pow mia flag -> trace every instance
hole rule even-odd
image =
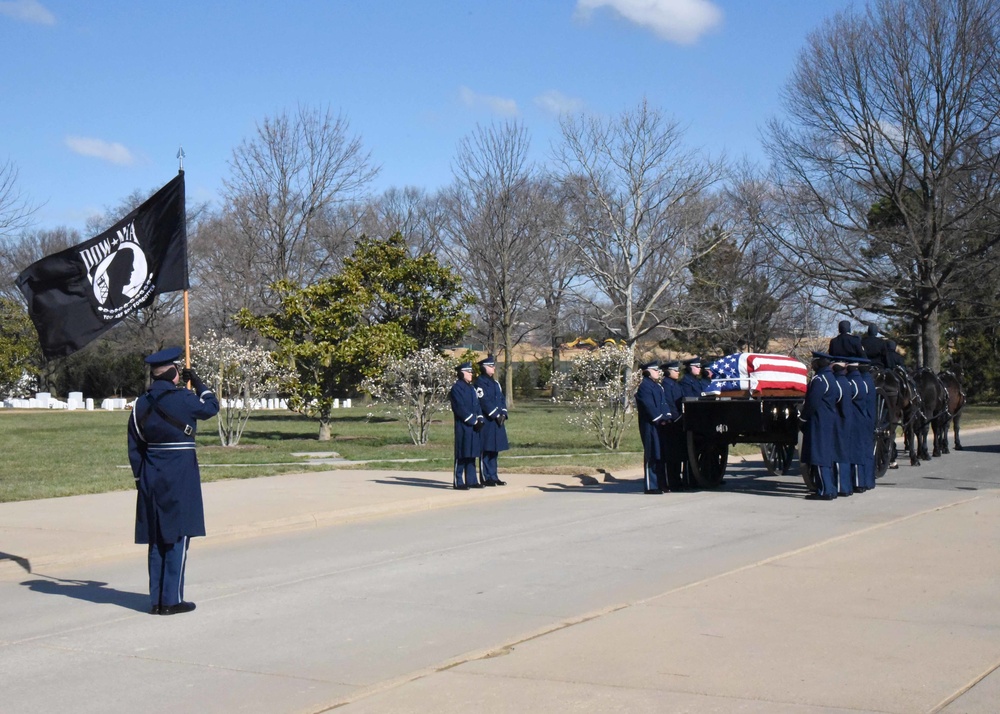
[[[109,229],[85,242],[41,259],[22,271],[16,281],[28,304],[28,311],[38,333],[43,352],[48,358],[66,356],[78,350],[138,309],[149,305],[157,294],[188,289],[184,176],[183,171],[145,202]]]

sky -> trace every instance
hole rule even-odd
[[[809,34],[837,12],[858,4],[855,0],[283,0],[131,2],[123,0],[0,0],[0,159],[17,165],[19,191],[37,206],[32,228],[68,227],[83,232],[87,219],[137,191],[152,192],[176,175],[178,148],[183,147],[188,200],[219,206],[233,151],[266,119],[305,106],[343,115],[381,170],[371,190],[416,186],[433,192],[451,182],[453,157],[462,138],[493,122],[520,121],[530,133],[533,158],[544,165],[559,134],[559,114],[580,112],[608,117],[635,108],[644,99],[684,126],[686,144],[710,154],[765,161],[759,138],[767,120],[781,113],[780,96]]]

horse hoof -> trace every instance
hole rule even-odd
[[[963,448],[961,444],[957,444],[957,442],[954,447],[954,448],[956,451],[961,450],[963,450]]]

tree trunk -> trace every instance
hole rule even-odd
[[[924,318],[921,331],[922,365],[932,370],[936,373],[941,371],[940,336],[940,321],[938,308],[933,308]]]
[[[510,325],[504,325],[502,338],[504,351],[504,363],[505,367],[504,380],[504,391],[508,410],[512,410],[514,406],[513,385],[513,374],[512,339]]]
[[[551,349],[551,357],[552,361],[551,368],[551,377],[553,378],[558,374],[560,366],[560,358],[561,354],[557,339],[554,338]],[[558,396],[558,391],[554,383],[552,387],[551,397],[555,400]]]
[[[320,423],[318,439],[320,441],[327,441],[331,440],[331,426],[329,420],[325,419],[321,419]]]

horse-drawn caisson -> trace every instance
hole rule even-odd
[[[805,400],[806,366],[797,360],[781,355],[729,355],[712,365],[715,378],[712,392],[683,401],[683,420],[688,452],[688,464],[692,481],[703,488],[714,488],[720,484],[725,474],[730,444],[758,442],[767,470],[774,475],[783,475],[799,469],[808,488],[815,489],[813,479],[797,460],[796,455],[801,452],[800,414]],[[871,372],[875,387],[873,412],[866,424],[870,427],[875,478],[881,478],[895,461],[895,435],[900,426],[913,464],[930,457],[927,452],[927,433],[933,429],[933,456],[948,452],[948,426],[954,424],[956,449],[961,449],[958,421],[965,398],[958,378],[948,371],[937,375],[925,368],[911,376],[903,368],[885,369],[873,366]]]

